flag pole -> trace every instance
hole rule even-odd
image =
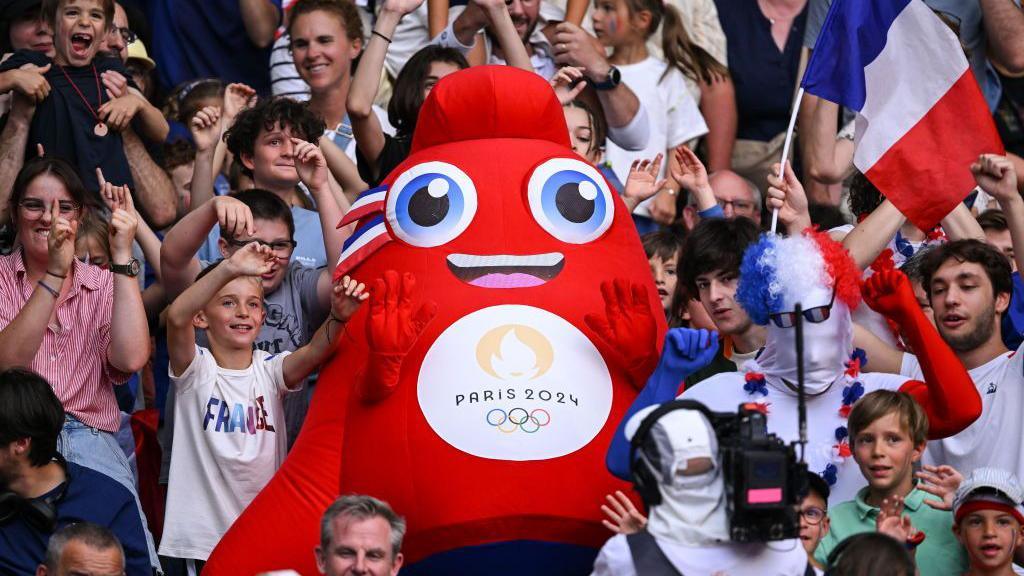
[[[784,175],[786,160],[788,158],[793,136],[795,124],[804,92],[804,88],[801,86],[798,91],[794,100],[791,114],[784,142],[778,177],[784,181]],[[778,221],[778,209],[774,208],[772,214],[771,233],[775,235]]]

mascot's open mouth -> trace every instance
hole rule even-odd
[[[564,255],[557,253],[552,253],[529,255],[494,255],[488,256],[464,254],[452,254],[447,257],[447,266],[455,276],[464,282],[473,286],[488,288],[518,288],[539,286],[556,277],[561,271],[564,265]]]

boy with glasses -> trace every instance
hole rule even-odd
[[[816,575],[821,576],[824,572],[823,564],[814,559],[814,552],[823,538],[829,533],[830,521],[828,514],[828,500],[830,491],[826,482],[818,475],[812,472],[807,472],[809,492],[803,499],[798,509],[800,524],[799,537]]]

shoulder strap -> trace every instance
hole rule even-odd
[[[626,536],[636,574],[643,576],[683,576],[669,560],[652,535],[644,530]]]

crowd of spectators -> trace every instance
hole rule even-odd
[[[420,1],[416,0],[0,0],[0,539],[0,574],[75,574],[79,563],[109,574],[196,574],[228,528],[279,467],[303,425],[321,364],[334,353],[343,326],[370,294],[354,277],[333,281],[333,267],[352,228],[335,229],[358,194],[381,183],[410,153],[420,108],[435,84],[464,68],[488,64],[517,67],[546,77],[562,106],[573,151],[599,168],[631,211],[660,297],[678,362],[653,374],[644,402],[666,401],[679,391],[705,400],[726,373],[741,378],[776,352],[781,322],[757,313],[742,296],[741,262],[778,210],[781,234],[796,239],[815,226],[864,281],[866,305],[850,305],[850,326],[829,329],[885,384],[847,407],[846,443],[850,467],[814,469],[799,514],[808,570],[848,574],[1024,574],[1024,493],[1017,478],[1024,477],[1024,353],[1024,282],[1024,13],[1018,0],[924,0],[958,36],[1007,149],[967,164],[979,186],[933,230],[919,230],[853,166],[855,139],[851,112],[812,95],[793,101],[830,0],[489,0]],[[396,574],[402,566],[403,518],[372,496],[347,495],[325,511],[316,560],[323,573]],[[646,530],[648,518],[621,492],[608,498],[605,525],[620,535]],[[612,539],[595,566],[595,574],[631,574],[634,569]],[[685,553],[666,554],[686,574],[732,570],[733,564],[703,565]],[[799,111],[792,161],[778,165],[793,106]],[[950,406],[963,383],[981,397],[980,405]],[[351,531],[373,536],[342,545]],[[824,319],[838,302],[834,284]],[[887,573],[857,563],[885,562]]]

